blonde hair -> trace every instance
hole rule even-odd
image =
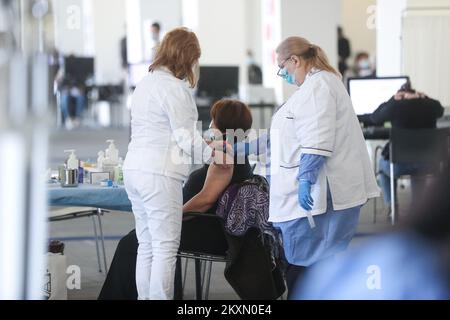
[[[326,54],[322,48],[309,42],[307,39],[299,37],[290,37],[285,40],[277,47],[276,52],[283,60],[289,59],[290,57],[295,56],[299,57],[305,60],[307,64],[307,68],[318,68],[316,69],[327,71],[332,73],[339,77],[343,77],[329,62],[328,58]]]
[[[156,55],[154,61],[148,70],[152,72],[159,68],[164,67],[168,68],[176,78],[183,80],[187,80],[192,88],[196,86],[198,80],[193,69],[200,58],[201,54],[201,48],[197,37],[194,32],[191,31],[186,28],[176,28],[167,34],[157,49]]]

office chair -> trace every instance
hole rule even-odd
[[[423,129],[415,130],[399,129],[393,128],[391,131],[390,156],[390,182],[391,204],[391,219],[392,225],[395,225],[396,219],[396,205],[394,167],[395,164],[420,164],[439,167],[436,171],[441,173],[448,168],[449,138],[449,129]]]

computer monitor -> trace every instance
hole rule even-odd
[[[197,96],[203,98],[210,98],[214,100],[220,99],[226,97],[234,97],[238,95],[239,91],[239,67],[235,66],[202,66],[200,69],[200,77],[197,90]]]
[[[400,88],[410,80],[406,75],[401,77],[392,77],[370,78],[353,78],[349,79],[348,84],[349,91],[355,111],[357,115],[371,114],[382,104],[390,99],[394,95],[395,95]]]
[[[135,88],[140,81],[149,73],[149,67],[151,63],[149,62],[144,62],[140,63],[134,64],[129,65],[129,70],[128,68],[129,76],[129,86],[133,88]]]
[[[64,58],[65,77],[70,80],[75,82],[79,85],[84,85],[88,79],[93,78],[94,74],[94,58],[90,57],[81,57],[69,56]]]

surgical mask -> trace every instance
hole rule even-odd
[[[294,76],[290,74],[289,73],[285,67],[281,72],[280,76],[288,83],[292,85],[297,85],[296,81]]]
[[[219,130],[213,127],[213,121],[211,121],[211,122],[208,129],[205,131],[204,136],[205,139],[211,141],[216,141],[222,139],[223,135]]]
[[[371,64],[369,60],[367,59],[366,59],[359,61],[358,64],[359,69],[364,69],[362,70],[369,69],[371,68]]]

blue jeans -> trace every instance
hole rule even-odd
[[[379,178],[379,183],[383,193],[385,204],[389,206],[391,203],[390,180],[390,161],[381,158],[379,165],[379,169],[380,173]],[[397,180],[400,176],[409,175],[417,175],[421,173],[428,171],[423,165],[417,164],[394,164],[394,177],[395,181],[394,187],[395,193],[397,189]],[[411,182],[411,189],[413,196],[413,200],[418,193],[418,183],[412,177]]]
[[[76,103],[76,107],[75,114],[76,118],[81,118],[82,115],[85,108],[86,103],[86,99],[84,95],[81,93],[76,95],[72,95],[70,91],[70,90],[65,89],[61,91],[61,110],[63,117],[63,122],[65,122],[70,116],[69,110],[70,100],[71,97],[75,98]]]

